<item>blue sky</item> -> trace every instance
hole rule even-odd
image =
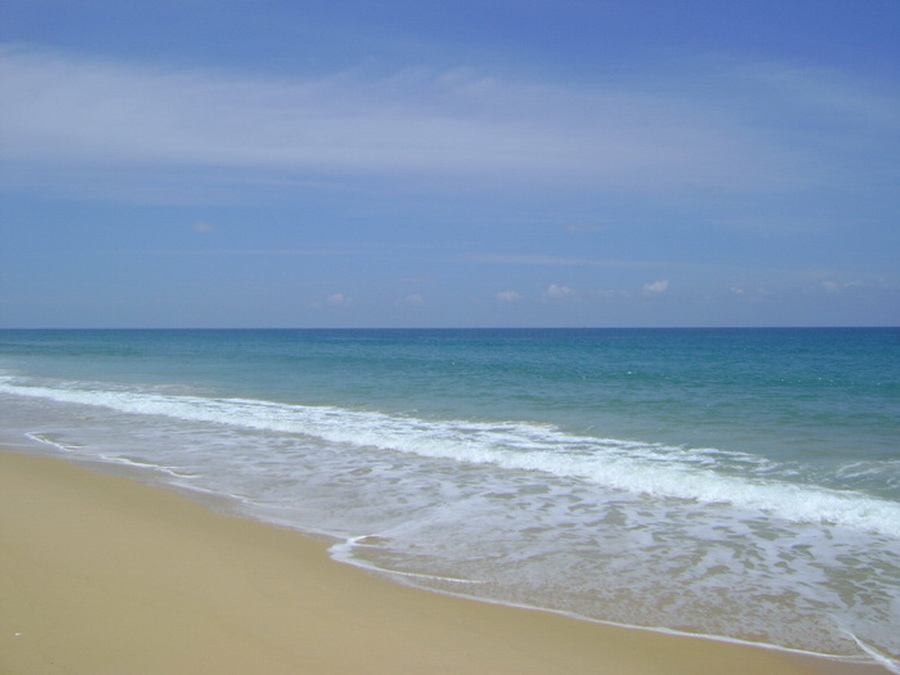
[[[0,327],[177,327],[899,325],[900,308],[900,4],[894,0],[813,1],[457,0],[450,2],[377,1],[115,0],[0,0]]]

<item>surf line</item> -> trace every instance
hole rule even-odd
[[[383,568],[355,558],[350,551],[354,546],[377,548],[376,545],[365,543],[365,540],[377,540],[381,538],[376,535],[369,534],[350,538],[332,546],[330,550],[333,559],[378,573],[437,581],[443,581],[462,584],[471,584],[475,585],[487,583],[483,581],[403,571]]]

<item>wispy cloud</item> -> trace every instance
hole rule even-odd
[[[419,306],[426,304],[425,298],[420,294],[412,294],[407,296],[400,300],[398,304],[402,306],[410,306],[414,307]]]
[[[361,252],[357,251],[332,249],[169,249],[144,250],[140,252],[148,255],[177,256],[333,256],[356,255]]]
[[[400,174],[461,176],[477,182],[487,176],[503,181],[562,182],[611,188],[670,189],[706,182],[740,190],[774,186],[793,179],[790,154],[708,106],[666,92],[584,89],[493,78],[469,71],[403,71],[392,77],[339,73],[329,77],[284,80],[241,77],[219,72],[142,67],[19,48],[0,49],[0,78],[5,84],[0,110],[5,159],[29,166],[153,168],[174,167],[208,167],[279,171],[295,176]]]
[[[514,265],[554,266],[573,267],[599,267],[614,268],[637,267],[655,267],[661,263],[646,261],[598,259],[521,254],[472,254],[468,259],[473,262],[489,264]]]
[[[339,293],[335,293],[327,297],[325,302],[329,305],[334,306],[346,306],[352,304],[352,299],[344,294]]]
[[[793,105],[801,106],[820,120],[826,117],[840,120],[844,129],[869,129],[877,133],[900,132],[900,118],[897,114],[900,92],[885,87],[883,82],[864,81],[857,75],[853,77],[836,69],[819,68],[774,62],[743,63],[736,68],[736,75],[744,81],[757,83],[768,91]]]
[[[550,284],[542,296],[544,300],[553,301],[562,301],[575,299],[576,295],[575,291],[569,287],[564,285]]]
[[[658,294],[663,293],[668,290],[669,282],[668,280],[661,280],[645,284],[643,288],[645,293],[652,294]]]
[[[496,299],[502,302],[516,302],[522,300],[523,296],[519,293],[515,291],[504,291],[496,293]]]

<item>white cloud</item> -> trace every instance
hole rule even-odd
[[[645,284],[643,288],[646,293],[653,294],[657,294],[665,292],[668,288],[669,284],[669,280],[662,280],[649,283]]]
[[[895,132],[900,131],[900,124],[896,112],[898,104],[896,93],[889,88],[879,88],[847,73],[831,68],[799,67],[795,65],[772,62],[745,63],[737,69],[737,75],[749,84],[755,81],[767,89],[815,113],[818,119],[823,120],[832,117],[842,120],[843,126],[861,126]]]
[[[632,293],[623,290],[605,289],[599,289],[592,291],[590,295],[595,298],[603,300],[607,300],[619,298],[627,298],[632,297]]]
[[[347,296],[338,292],[327,297],[326,303],[333,306],[338,306],[347,305],[351,303],[351,299]]]
[[[865,287],[865,284],[859,280],[842,283],[837,282],[830,280],[825,280],[821,282],[822,289],[823,288],[830,293],[836,293],[848,289]]]
[[[780,169],[785,155],[723,115],[717,117],[687,96],[678,100],[669,90],[579,89],[485,77],[465,71],[406,71],[393,78],[341,73],[328,77],[283,80],[242,77],[211,71],[142,67],[31,50],[0,47],[0,79],[5,85],[0,106],[0,138],[7,161],[60,168],[233,168],[327,174],[382,175],[385,170],[410,174],[453,174],[480,181],[487,174],[498,180],[562,181],[594,186],[665,189],[708,183],[740,189],[784,185],[788,178]]]
[[[570,288],[563,285],[551,284],[546,290],[543,295],[544,298],[548,300],[564,300],[573,299],[575,296],[575,292]]]
[[[413,294],[405,297],[401,302],[401,304],[409,306],[420,306],[425,304],[425,300],[423,296],[419,294]]]
[[[522,300],[523,296],[515,291],[504,291],[496,293],[496,300],[503,302],[514,302]]]
[[[202,233],[210,233],[214,232],[216,228],[213,225],[206,222],[197,222],[191,227],[196,231]]]

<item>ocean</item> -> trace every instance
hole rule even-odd
[[[119,467],[149,482],[167,484],[245,515],[329,539],[332,557],[404,584],[493,602],[537,608],[592,620],[882,663],[900,673],[900,328],[785,329],[244,330],[0,330],[0,443],[24,452]]]

